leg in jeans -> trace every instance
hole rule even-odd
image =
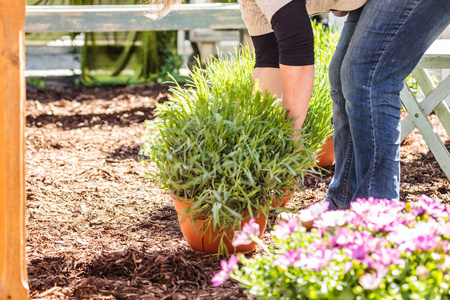
[[[369,0],[362,10],[352,13],[346,26],[354,29],[347,29],[351,38],[343,34],[344,38],[330,68],[330,81],[334,106],[336,171],[327,196],[331,209],[348,208],[351,202],[359,198],[375,197],[399,200],[400,162],[400,115],[401,103],[399,94],[403,86],[403,80],[413,69],[425,51],[450,22],[450,0]]]
[[[345,99],[343,95],[340,70],[351,39],[354,32],[362,10],[362,8],[355,11],[350,12],[347,18],[329,68],[330,91],[333,102],[334,142],[335,152],[335,175],[329,187],[327,199],[330,203],[328,208],[332,210],[339,209],[343,209],[350,202],[356,188],[354,172],[353,144],[351,138],[348,117],[345,108]]]

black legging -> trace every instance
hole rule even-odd
[[[255,67],[266,67],[279,68],[279,64],[294,66],[314,65],[314,39],[311,26],[311,22],[307,13],[305,4],[305,0],[293,0],[275,13],[271,20],[272,28],[274,32],[258,36],[252,36],[253,45],[255,49],[256,59]]]

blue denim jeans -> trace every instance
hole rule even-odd
[[[325,200],[330,202],[329,209],[348,209],[351,202],[359,198],[372,197],[399,200],[400,170],[400,119],[401,101],[399,95],[403,85],[403,81],[411,72],[427,49],[438,36],[450,23],[450,0],[369,0],[364,7],[350,13],[345,24],[329,69],[330,84],[333,103],[333,119],[335,131],[334,141],[335,153],[335,174],[330,186]]]

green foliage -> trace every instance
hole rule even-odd
[[[150,74],[149,81],[161,84],[165,82],[170,81],[174,77],[175,81],[180,83],[185,81],[184,77],[180,75],[179,70],[183,63],[183,57],[177,54],[176,41],[176,35],[172,34],[171,40],[167,40],[167,37],[164,39],[160,37],[160,42],[161,46],[158,54],[158,58],[163,60],[163,64],[159,64],[159,69],[154,70],[155,74]]]
[[[416,98],[424,96],[422,91],[419,86],[412,74],[410,74],[405,80],[406,83]]]
[[[157,106],[156,112],[157,120],[147,123],[149,127],[157,130],[157,135],[149,138],[148,142],[143,146],[143,153],[147,154],[156,164],[160,171],[159,176],[163,187],[194,202],[188,213],[192,212],[195,218],[202,215],[209,217],[214,228],[235,228],[240,226],[241,217],[246,210],[253,216],[258,212],[266,214],[270,207],[274,192],[278,197],[293,189],[294,182],[316,163],[314,153],[320,145],[310,142],[306,147],[301,140],[310,138],[311,134],[305,132],[298,141],[294,137],[293,119],[286,119],[287,112],[269,93],[262,94],[258,91],[254,91],[251,77],[254,61],[249,49],[243,49],[236,57],[213,59],[207,63],[205,69],[197,67],[192,70],[189,81],[191,87],[185,88],[178,85],[172,88],[173,100]]]
[[[313,21],[313,25],[315,56],[315,73],[314,86],[307,116],[303,126],[305,131],[314,133],[319,138],[324,138],[319,142],[324,143],[328,135],[332,134],[332,100],[330,94],[330,90],[328,74],[329,66],[332,56],[334,53],[337,42],[339,38],[339,34],[336,30],[327,28],[320,23],[316,24]]]
[[[316,54],[317,64],[315,85],[310,107],[299,138],[293,126],[293,119],[287,119],[287,112],[272,95],[254,90],[252,79],[254,58],[248,49],[242,49],[232,57],[221,56],[206,63],[206,68],[194,67],[190,74],[187,87],[180,86],[174,78],[175,86],[170,89],[173,95],[171,100],[157,106],[155,120],[147,123],[151,132],[155,132],[142,147],[142,152],[155,162],[160,171],[158,175],[163,187],[182,197],[190,199],[194,204],[185,212],[192,213],[194,217],[207,216],[206,224],[212,224],[213,228],[235,228],[240,226],[241,217],[246,210],[253,217],[257,212],[267,214],[274,196],[278,199],[293,191],[295,182],[303,179],[304,174],[314,168],[316,154],[332,130],[331,121],[332,114],[327,73],[328,64],[334,47],[334,34],[317,25]]]
[[[39,87],[46,87],[46,85],[44,81],[37,78],[31,77],[30,77],[26,79],[26,83],[32,86]]]

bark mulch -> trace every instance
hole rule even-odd
[[[175,211],[168,193],[161,190],[158,180],[147,174],[158,174],[154,164],[144,166],[138,153],[146,131],[144,121],[152,119],[155,104],[169,99],[168,87],[164,85],[144,85],[130,88],[121,87],[97,89],[81,87],[47,88],[29,87],[27,93],[26,163],[27,217],[27,250],[30,294],[33,299],[247,299],[245,295],[233,281],[217,288],[212,287],[209,280],[220,269],[218,256],[193,253],[180,233]],[[415,132],[404,141],[401,154],[402,162],[401,200],[414,200],[423,193],[450,203],[450,184],[419,134]],[[323,199],[333,174],[332,166],[321,176],[311,174],[306,177],[306,187],[298,189],[289,205],[294,209],[302,209],[313,203]],[[442,127],[438,127],[438,132],[450,147],[450,142]],[[431,116],[432,122],[436,123],[436,118]]]

